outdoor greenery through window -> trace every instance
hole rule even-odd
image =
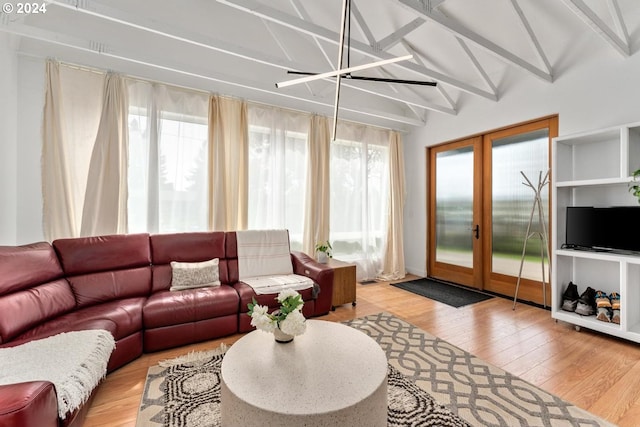
[[[249,125],[249,188],[248,221],[249,229],[280,229],[285,228],[289,230],[291,250],[302,250],[302,244],[304,221],[305,193],[307,165],[308,161],[307,133],[270,128],[263,126]]]
[[[208,98],[206,94],[196,93],[140,82],[133,82],[130,87],[129,130],[128,212],[129,232],[169,233],[173,232],[204,231],[208,229],[208,185],[209,179],[208,160]]]
[[[388,134],[382,131],[355,127],[344,133],[354,139],[338,139],[331,144],[331,162],[330,239],[332,243],[334,257],[356,263],[358,267],[358,280],[373,280],[381,270],[382,253],[385,247],[388,216],[389,184],[389,151]]]

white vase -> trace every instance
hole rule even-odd
[[[278,326],[273,332],[274,336],[276,342],[281,343],[288,343],[293,341],[294,337],[295,336],[287,334],[283,332],[282,332]]]
[[[324,252],[317,252],[317,259],[319,263],[326,264],[328,261],[328,255]]]

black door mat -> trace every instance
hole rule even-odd
[[[426,278],[404,282],[392,283],[391,285],[411,292],[449,305],[457,308],[486,300],[494,297],[493,296],[469,289],[463,287],[458,285],[450,284]]]

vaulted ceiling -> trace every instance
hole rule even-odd
[[[469,97],[480,97],[488,103],[500,102],[516,79],[536,79],[550,85],[571,67],[576,67],[590,55],[603,55],[617,61],[636,54],[640,40],[640,0],[353,0],[351,14],[350,66],[411,54],[413,59],[358,72],[364,76],[435,81],[438,87],[361,81],[343,79],[340,100],[340,118],[406,130],[424,126],[441,115],[455,115],[466,107]],[[276,88],[274,84],[294,78],[286,70],[320,72],[336,70],[342,0],[46,0],[46,12],[35,14],[1,13],[0,30],[18,36],[18,49],[24,56],[53,57],[66,62],[118,71],[123,73],[295,109],[332,116],[335,92],[334,77],[285,88]]]

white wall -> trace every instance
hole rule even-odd
[[[625,59],[610,48],[587,53],[568,71],[556,72],[557,78],[553,84],[546,83],[534,77],[529,77],[516,82],[509,74],[500,85],[510,87],[509,93],[497,102],[466,96],[457,116],[431,115],[426,127],[415,131],[404,138],[404,146],[407,193],[404,221],[405,260],[408,272],[426,277],[426,221],[426,151],[425,147],[552,114],[559,114],[559,134],[563,135],[631,122],[640,122],[640,53]],[[522,73],[515,70],[510,73]]]
[[[18,61],[19,76],[18,81],[18,88],[17,149],[17,162],[19,166],[17,172],[17,190],[18,194],[17,207],[17,243],[22,244],[44,240],[42,210],[41,156],[42,148],[42,122],[44,102],[45,80],[45,67],[44,60],[30,57],[19,56]]]
[[[42,220],[41,173],[40,174],[42,113],[44,98],[44,60],[18,55],[17,50],[18,41],[16,37],[0,32],[0,102],[0,245],[12,245],[29,243],[43,240]]]
[[[16,38],[0,31],[0,91],[1,97],[0,106],[0,244],[11,245],[15,244],[17,237],[17,132],[17,98],[18,62],[15,48],[17,43]]]

